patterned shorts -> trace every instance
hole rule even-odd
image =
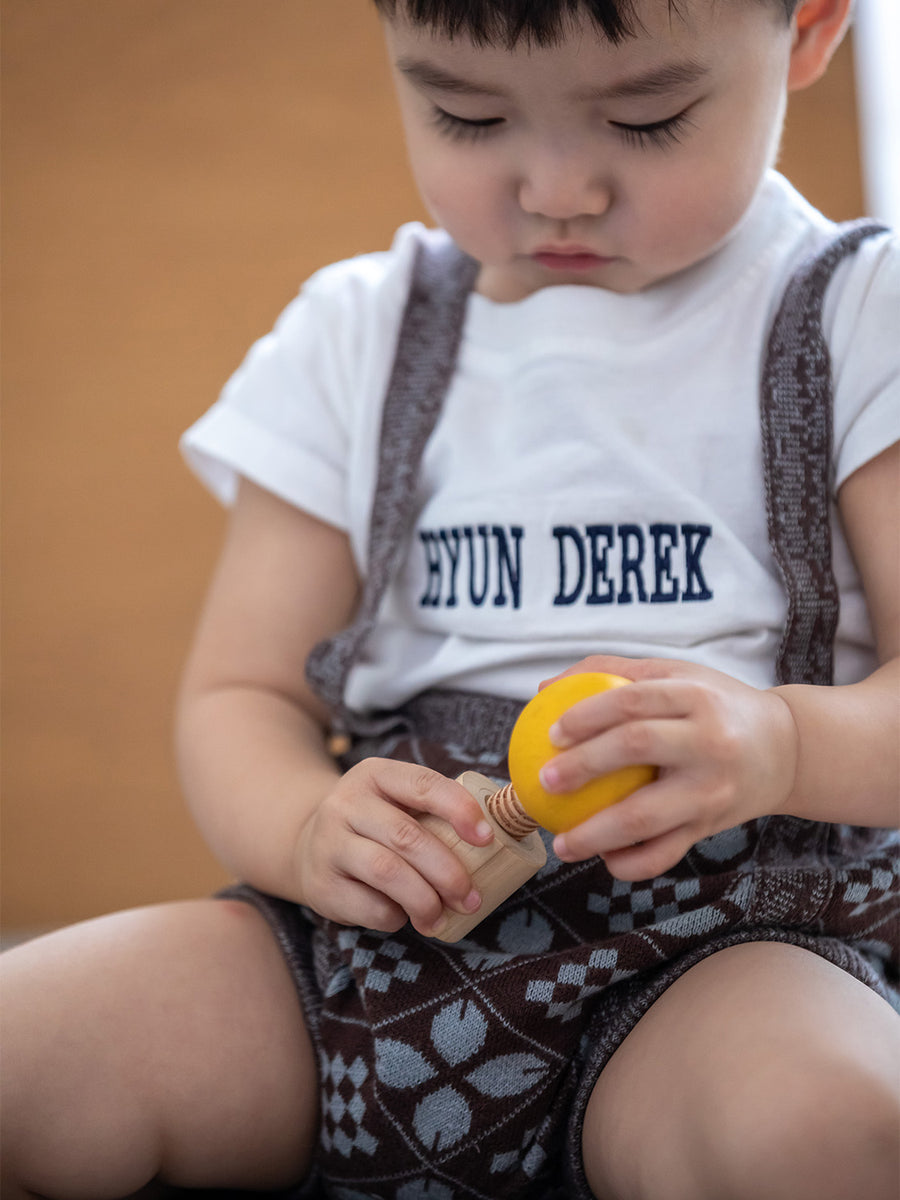
[[[410,927],[388,934],[326,922],[296,905],[241,886],[225,893],[254,905],[268,918],[296,982],[319,1061],[322,1117],[314,1193],[346,1200],[590,1200],[581,1159],[581,1127],[588,1098],[605,1063],[650,1005],[686,970],[719,949],[749,941],[785,941],[818,953],[893,1000],[899,862],[888,834],[770,817],[699,842],[671,873],[634,885],[614,880],[599,861],[564,865],[550,853],[546,867],[459,943],[450,945],[420,936]],[[379,747],[383,755],[425,762],[450,775],[472,767],[491,775],[491,763],[462,761],[441,747],[398,739]]]

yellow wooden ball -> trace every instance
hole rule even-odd
[[[629,766],[594,779],[573,792],[550,794],[540,783],[539,772],[546,763],[561,751],[550,742],[549,730],[564,712],[586,697],[631,683],[629,679],[609,673],[589,672],[566,676],[553,682],[535,695],[522,711],[512,731],[509,748],[509,764],[511,781],[524,809],[539,824],[554,833],[564,832],[579,824],[594,813],[622,799],[657,776],[656,767],[644,765]]]

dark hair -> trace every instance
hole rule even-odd
[[[563,37],[567,21],[584,12],[611,42],[618,43],[634,35],[639,24],[635,11],[635,0],[374,0],[377,9],[390,19],[400,8],[415,25],[427,27],[450,37],[466,35],[478,45],[505,45],[511,48],[521,41],[535,45],[552,45]],[[789,21],[800,0],[756,0],[779,6]],[[680,0],[668,0],[670,10],[677,12]]]

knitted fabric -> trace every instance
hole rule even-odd
[[[833,683],[833,642],[838,620],[838,590],[831,567],[832,447],[831,359],[822,328],[822,310],[827,284],[837,264],[863,241],[883,227],[863,221],[848,224],[827,247],[804,262],[794,275],[784,295],[770,335],[762,380],[761,407],[769,539],[788,594],[788,617],[776,661],[777,683]]]
[[[772,817],[754,821],[697,843],[677,866],[656,879],[631,884],[612,879],[600,860],[564,865],[551,854],[545,867],[461,942],[451,946],[420,936],[408,926],[394,934],[340,926],[290,903],[241,887],[230,892],[257,906],[271,923],[296,982],[319,1059],[322,1121],[315,1176],[326,1194],[348,1200],[381,1197],[391,1200],[588,1200],[579,1144],[584,1110],[603,1065],[657,997],[689,967],[726,946],[754,940],[788,941],[824,956],[888,997],[896,977],[898,869],[895,840],[887,832]],[[357,621],[312,652],[309,675],[353,740],[344,768],[372,754],[419,763],[451,776],[471,768],[505,781],[508,735],[521,705],[512,701],[460,692],[428,692],[391,713],[349,713],[343,699],[347,675],[364,649],[415,511],[417,466],[451,376],[474,267],[448,240],[434,252],[422,251],[407,306],[383,422],[380,481],[373,509],[366,588]],[[835,264],[873,229],[846,232],[801,272],[786,294],[763,369],[762,407],[770,530],[789,594],[789,618],[779,662],[780,679],[829,682],[834,593],[828,548],[830,424],[827,352],[819,330],[822,294]]]
[[[449,238],[433,248],[419,247],[382,415],[380,462],[370,526],[368,571],[362,600],[354,622],[347,629],[315,647],[309,655],[306,674],[310,682],[331,707],[335,733],[363,726],[370,732],[378,729],[382,722],[351,717],[343,699],[347,677],[376,621],[379,605],[403,553],[404,535],[410,527],[420,458],[438,416],[454,369],[468,297],[477,275],[477,262],[463,254]]]

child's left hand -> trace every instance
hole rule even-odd
[[[647,763],[659,766],[659,779],[555,838],[554,851],[566,862],[600,855],[613,875],[628,882],[654,877],[675,866],[696,841],[760,816],[784,811],[794,783],[798,755],[797,732],[789,706],[776,692],[756,689],[720,672],[686,662],[658,659],[636,660],[604,655],[586,658],[565,674],[587,671],[611,672],[635,680],[634,685],[609,690],[575,704],[557,723],[555,744],[567,747],[541,773],[546,790],[565,794],[595,777],[630,764]]]

